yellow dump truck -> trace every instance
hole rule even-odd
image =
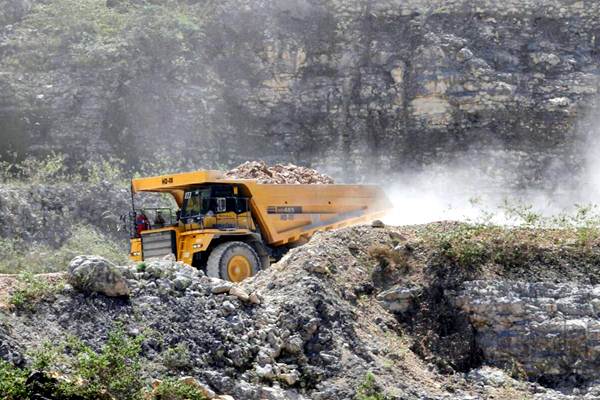
[[[131,183],[132,201],[130,259],[137,261],[173,254],[179,260],[204,270],[207,275],[237,282],[255,274],[291,247],[305,242],[317,231],[327,230],[369,221],[380,216],[392,206],[380,187],[368,185],[308,184],[262,184],[250,179],[226,179],[221,171],[204,170],[186,173],[133,179]],[[141,192],[158,192],[172,195],[178,207],[176,211],[166,208],[135,208],[135,194]]]

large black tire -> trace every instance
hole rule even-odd
[[[260,240],[252,240],[247,243],[255,250],[257,254],[260,262],[260,269],[263,270],[267,269],[270,265],[270,256],[268,251],[264,243]]]
[[[254,249],[246,243],[237,241],[232,241],[220,244],[213,249],[208,257],[206,269],[207,276],[234,282],[239,282],[246,278],[253,276],[260,270],[260,261],[259,257]]]

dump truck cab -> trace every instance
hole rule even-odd
[[[261,269],[267,267],[272,259],[289,247],[306,242],[316,231],[336,228],[362,222],[379,215],[391,207],[380,187],[365,185],[290,185],[263,184],[247,179],[226,179],[221,171],[197,171],[188,173],[133,179],[131,184],[132,200],[132,211],[130,215],[131,248],[130,259],[137,261],[173,254],[177,259],[205,271],[207,275],[237,282],[255,274]],[[177,206],[177,210],[166,208],[136,208],[135,195],[142,192],[167,193],[173,197]]]

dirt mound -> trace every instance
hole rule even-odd
[[[263,161],[248,161],[227,172],[224,177],[235,179],[256,179],[259,183],[278,184],[333,184],[334,182],[332,178],[313,169],[291,164],[284,165],[280,164],[269,166]]]
[[[13,358],[28,358],[29,351],[44,342],[59,343],[66,337],[76,336],[97,350],[105,342],[109,331],[119,324],[133,335],[146,330],[143,352],[146,378],[169,375],[191,375],[216,392],[233,395],[237,399],[343,399],[366,398],[439,399],[506,398],[565,399],[560,393],[522,378],[537,379],[530,367],[535,358],[515,352],[524,343],[521,335],[510,341],[494,336],[492,317],[509,313],[527,328],[535,328],[535,322],[511,309],[520,306],[505,300],[491,303],[486,296],[501,290],[498,280],[546,280],[545,291],[523,289],[520,309],[529,310],[542,298],[549,304],[549,290],[557,291],[555,304],[566,315],[575,316],[582,311],[572,305],[580,298],[572,294],[582,285],[576,266],[567,278],[561,266],[586,257],[581,249],[545,248],[544,264],[536,267],[543,232],[538,232],[519,259],[535,270],[543,268],[554,273],[524,275],[513,257],[508,262],[497,247],[488,255],[492,243],[514,249],[510,236],[522,241],[524,232],[510,231],[504,242],[497,242],[503,232],[469,229],[457,224],[439,224],[420,227],[356,227],[316,234],[307,245],[289,251],[277,264],[238,285],[207,277],[200,271],[170,259],[147,261],[143,269],[135,266],[120,267],[131,291],[129,299],[83,294],[68,286],[62,292],[35,305],[34,311],[22,310],[6,315],[7,329],[0,328],[0,348],[12,349]],[[483,365],[502,366],[489,345],[516,355],[506,372]],[[561,276],[577,285],[566,292],[556,283]],[[569,352],[585,354],[586,347],[572,342]],[[551,355],[545,356],[549,363],[561,362]],[[492,242],[481,245],[487,234]],[[510,316],[504,318],[506,325],[512,324]],[[571,368],[565,364],[566,378]],[[467,309],[478,311],[473,317]]]

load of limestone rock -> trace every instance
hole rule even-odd
[[[282,165],[284,164],[278,164],[271,166],[267,165],[264,161],[248,161],[227,172],[225,176],[229,178],[240,179],[256,179],[259,183],[280,184],[333,184],[334,182],[332,178],[313,169],[292,164]]]

